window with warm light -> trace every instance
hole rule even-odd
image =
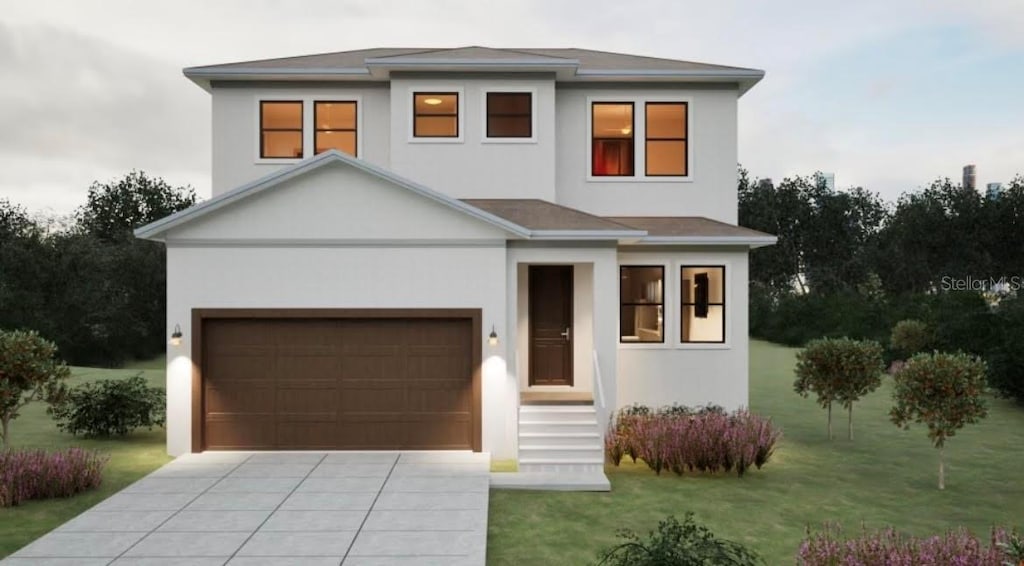
[[[688,176],[687,147],[687,102],[648,102],[645,106],[645,172],[647,176]]]
[[[353,101],[314,101],[315,150],[317,154],[333,149],[341,151],[357,157],[357,103]]]
[[[725,343],[725,266],[681,266],[681,343]]]
[[[516,92],[512,93],[496,92],[488,92],[486,96],[487,111],[486,122],[486,138],[529,138],[533,137],[532,110],[532,92]]]
[[[591,128],[592,132],[591,169],[593,176],[634,176],[634,106],[632,102],[596,102],[592,104]]]
[[[664,343],[663,315],[664,311],[664,266],[620,266],[620,343]]]
[[[260,158],[303,158],[303,101],[260,101]]]
[[[415,93],[413,104],[414,117],[413,122],[413,137],[422,138],[459,138],[459,93],[449,92],[447,93]]]

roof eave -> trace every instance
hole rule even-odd
[[[531,230],[529,240],[570,241],[606,241],[639,240],[647,236],[648,232],[641,230]]]
[[[683,245],[706,246],[736,246],[747,247],[751,249],[774,245],[778,242],[776,236],[764,236],[646,236],[638,242],[645,245]]]
[[[757,69],[727,69],[717,70],[713,69],[697,70],[643,69],[581,69],[576,72],[574,79],[578,81],[603,81],[622,80],[646,82],[735,82],[739,84],[739,94],[742,95],[764,78],[765,71]]]

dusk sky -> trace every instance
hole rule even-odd
[[[190,184],[206,199],[210,191],[210,96],[180,74],[186,66],[386,46],[578,47],[765,69],[767,77],[740,100],[739,156],[753,176],[775,178],[821,170],[835,172],[838,187],[861,185],[890,199],[943,175],[959,180],[962,164],[977,163],[979,186],[1024,172],[1024,8],[1022,0],[902,0],[839,2],[814,0],[596,1],[519,0],[514,2],[441,0],[398,2],[375,0],[285,2],[276,0],[140,2],[136,0],[0,2],[0,196],[35,211],[69,212],[84,202],[91,181],[115,179],[135,167],[179,185]]]

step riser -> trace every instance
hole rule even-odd
[[[578,446],[582,445],[591,446],[598,448],[602,446],[600,437],[556,436],[550,436],[536,437],[520,435],[519,442],[520,450],[538,446]]]
[[[549,461],[552,463],[560,463],[577,460],[588,460],[603,461],[604,455],[603,449],[598,446],[589,447],[585,449],[569,449],[565,447],[548,448],[542,449],[520,445],[519,450],[520,461],[532,459],[541,459]]]
[[[596,472],[603,473],[604,469],[603,464],[520,464],[519,467],[520,472],[531,473],[550,473],[571,474],[592,473]]]
[[[520,422],[519,427],[520,434],[527,433],[596,433],[598,430],[596,423],[576,423],[568,422],[546,423],[540,423]]]
[[[542,411],[532,410],[528,410],[524,407],[520,409],[519,417],[521,421],[574,422],[585,421],[597,424],[596,412],[582,412],[555,410],[548,410]]]

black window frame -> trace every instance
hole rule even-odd
[[[644,118],[645,122],[644,157],[645,157],[644,168],[644,173],[645,177],[689,177],[689,128],[690,116],[689,105],[687,101],[647,101],[644,108],[645,112]],[[650,106],[681,106],[685,107],[684,116],[683,138],[651,138],[649,130],[647,127],[647,111]],[[650,174],[648,144],[652,141],[678,142],[681,141],[685,143],[685,150],[683,153],[683,174]]]
[[[623,100],[622,101],[604,100],[599,101],[591,101],[590,116],[589,115],[591,133],[590,146],[590,177],[610,178],[623,177],[636,178],[636,102]],[[602,141],[612,141],[621,142],[627,138],[604,138],[596,136],[595,119],[594,110],[600,105],[627,105],[631,108],[630,115],[630,132],[629,137],[631,160],[630,158],[631,170],[629,174],[597,174],[594,167],[595,153],[594,148],[595,142]]]
[[[666,277],[667,269],[664,264],[631,264],[627,265],[620,265],[619,304],[619,344],[665,344],[666,328],[665,322],[666,284]],[[660,334],[660,340],[656,341],[648,340],[623,340],[622,325],[622,321],[623,311],[625,307],[633,307],[634,309],[642,306],[653,307],[660,307],[662,318],[662,326]],[[623,302],[622,283],[626,270],[631,269],[651,269],[654,268],[661,270],[661,301],[656,303]]]
[[[487,91],[485,94],[485,139],[532,139],[534,136],[534,115],[533,107],[534,99],[533,92],[529,91]],[[528,135],[497,136],[491,134],[491,117],[506,118],[526,118],[529,125],[528,130]],[[526,96],[528,103],[526,113],[491,112],[491,95],[504,96]]]
[[[460,93],[456,91],[441,92],[433,91],[414,91],[412,98],[413,126],[413,138],[430,139],[456,139],[460,137],[462,129],[460,110]],[[444,135],[440,136],[434,135],[419,135],[417,131],[418,119],[420,116],[427,117],[437,117],[454,116],[456,126],[454,135]],[[416,102],[418,97],[428,97],[431,96],[455,96],[454,113],[448,114],[422,114],[417,111]]]
[[[680,292],[679,297],[680,301],[679,312],[680,316],[679,335],[680,344],[726,344],[727,307],[726,303],[727,287],[727,266],[720,264],[716,265],[704,264],[680,264],[679,269],[680,284],[679,288]],[[721,302],[715,302],[707,301],[705,307],[720,306],[722,311],[722,319],[721,340],[683,340],[684,325],[683,324],[685,307],[690,306],[696,310],[698,306],[696,299],[689,301],[684,300],[684,290],[683,283],[686,279],[683,272],[688,269],[721,269],[722,277]]]
[[[314,125],[313,132],[313,137],[314,155],[321,153],[318,149],[317,144],[318,134],[322,132],[352,132],[354,135],[354,147],[355,153],[351,155],[358,158],[359,150],[359,134],[358,130],[359,118],[359,108],[358,101],[354,100],[313,100],[313,121]],[[354,119],[352,128],[330,128],[326,129],[319,126],[318,113],[318,104],[352,104],[354,111]]]
[[[259,151],[260,159],[301,159],[305,156],[304,131],[304,101],[300,100],[260,100],[259,107]],[[264,132],[300,132],[300,157],[289,156],[287,157],[279,156],[266,156],[265,139]],[[266,128],[264,125],[264,105],[268,104],[298,104],[300,110],[299,119],[299,128]]]

